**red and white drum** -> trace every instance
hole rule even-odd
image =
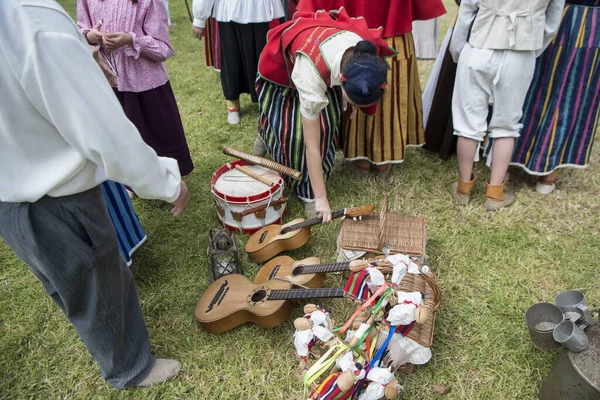
[[[212,193],[216,203],[220,221],[226,227],[233,231],[251,234],[268,225],[280,222],[286,207],[285,201],[283,197],[284,183],[280,174],[264,167],[247,163],[246,161],[240,160],[226,164],[213,174],[211,184]],[[237,164],[275,183],[271,187],[235,169]]]

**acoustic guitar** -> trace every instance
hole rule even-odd
[[[371,260],[359,260],[321,264],[318,258],[312,257],[297,261],[287,256],[280,256],[271,260],[260,269],[254,281],[256,285],[274,279],[280,279],[287,280],[295,286],[306,286],[312,288],[322,287],[324,282],[326,273],[347,271],[358,272],[362,270],[368,266]],[[391,266],[387,261],[378,260],[378,267]]]
[[[252,322],[264,328],[272,328],[281,324],[288,318],[294,308],[289,300],[295,300],[325,298],[336,298],[345,297],[344,288],[293,289],[290,282],[278,280],[268,281],[258,285],[254,284],[244,276],[239,274],[231,274],[219,278],[208,287],[197,303],[195,309],[195,317],[203,328],[208,332],[214,334],[221,334],[247,322]]]
[[[263,262],[272,258],[283,251],[297,249],[306,244],[310,236],[310,227],[322,223],[322,217],[305,220],[301,218],[295,219],[284,225],[270,225],[259,230],[250,237],[246,245],[245,249],[251,259],[256,262]],[[374,205],[368,205],[336,211],[332,213],[332,219],[346,216],[354,218],[369,214],[373,211]]]

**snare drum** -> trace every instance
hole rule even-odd
[[[242,160],[227,163],[213,174],[211,183],[212,193],[215,200],[220,221],[224,226],[233,231],[251,234],[267,225],[279,223],[285,210],[285,200],[282,196],[284,188],[284,183],[281,174],[261,166],[250,164]],[[243,166],[273,182],[273,186],[269,187],[265,184],[235,169],[236,165]]]

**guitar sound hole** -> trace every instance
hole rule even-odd
[[[302,275],[302,274],[304,267],[305,266],[301,265],[296,267],[295,267],[292,272],[292,276],[295,276]]]
[[[257,303],[262,301],[266,298],[267,294],[268,293],[264,290],[258,290],[252,295],[251,300],[252,302]]]

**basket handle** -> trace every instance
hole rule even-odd
[[[383,199],[380,213],[379,234],[378,248],[379,252],[383,252],[384,242],[385,225],[388,211],[388,200],[387,196]]]
[[[441,303],[441,292],[438,284],[431,279],[427,274],[420,274],[429,285],[432,288],[434,296],[434,300],[433,298],[434,304],[433,310],[435,313],[439,307]]]

